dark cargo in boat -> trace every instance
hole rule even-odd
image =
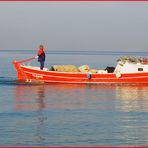
[[[115,67],[106,67],[105,71],[106,69],[108,73],[113,73],[115,69]]]

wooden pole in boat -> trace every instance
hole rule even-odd
[[[30,61],[36,58],[34,57],[33,57],[23,60],[16,62],[18,63],[22,63]]]

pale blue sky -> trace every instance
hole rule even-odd
[[[97,50],[130,51],[147,51],[148,47],[148,2],[0,2],[0,50],[11,49],[20,49],[20,50],[37,48],[38,44],[44,44],[46,50]]]

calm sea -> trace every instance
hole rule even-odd
[[[20,146],[30,146],[34,145],[43,146],[55,145],[64,146],[104,146],[108,145],[112,146],[131,145],[138,145],[143,146],[148,145],[148,85],[125,85],[121,86],[115,85],[93,85],[61,84],[35,85],[18,83],[16,80],[16,74],[11,63],[13,59],[20,60],[35,56],[36,51],[16,51],[6,51],[0,51],[0,60],[1,58],[0,67],[0,146],[7,146],[11,145]],[[77,66],[87,64],[92,68],[103,69],[107,66],[116,66],[116,60],[121,56],[126,55],[142,57],[148,55],[148,52],[128,52],[94,51],[46,51],[46,67],[56,64],[73,64]],[[39,65],[36,59],[27,63],[29,65]]]

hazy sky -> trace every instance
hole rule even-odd
[[[103,50],[126,51],[148,51],[148,2],[0,2],[0,50],[9,49],[35,49],[40,44],[44,44],[46,50]]]

